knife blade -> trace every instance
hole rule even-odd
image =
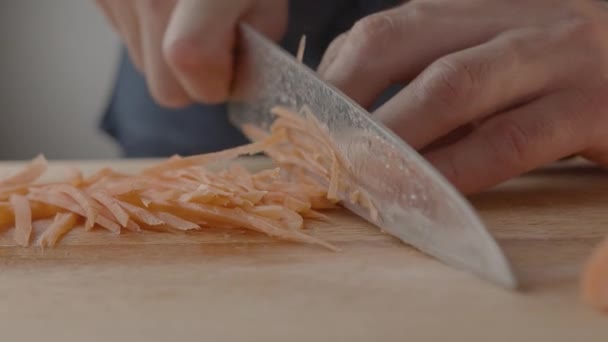
[[[344,158],[349,161],[354,182],[369,194],[379,211],[378,215],[370,215],[369,210],[351,202],[346,194],[340,197],[345,207],[393,236],[448,265],[471,272],[482,278],[507,288],[517,288],[517,282],[508,262],[498,245],[468,202],[456,189],[419,154],[369,113],[334,87],[320,79],[314,71],[298,61],[293,56],[246,24],[240,24],[236,53],[235,72],[228,109],[230,119],[238,128],[248,123],[267,130],[275,119],[269,110],[278,104],[298,109],[305,105],[309,107],[318,120],[326,126],[335,145]]]

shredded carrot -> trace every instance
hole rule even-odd
[[[54,221],[44,230],[38,240],[39,246],[50,247],[83,219],[86,230],[99,226],[119,235],[123,229],[135,232],[150,230],[181,232],[211,227],[228,229],[241,228],[252,230],[282,240],[320,245],[331,250],[337,250],[337,246],[305,233],[306,220],[329,220],[320,210],[335,208],[345,200],[369,209],[370,217],[377,219],[378,212],[368,193],[356,186],[350,177],[351,168],[332,140],[326,127],[321,124],[310,109],[304,106],[299,111],[278,105],[270,110],[276,119],[268,131],[252,126],[244,126],[243,130],[253,143],[217,152],[185,157],[175,155],[136,174],[120,173],[109,168],[104,168],[86,177],[76,168],[69,169],[65,181],[35,183],[45,172],[48,163],[43,156],[38,156],[18,172],[0,182],[0,226],[15,226],[15,240],[22,245],[28,245],[32,231],[32,223],[40,223],[39,219],[54,217]],[[232,163],[218,171],[210,166],[231,161],[236,157],[264,153],[273,160],[276,168],[252,172],[237,163]],[[303,37],[301,45],[302,57],[305,41]]]
[[[200,229],[200,226],[197,224],[183,219],[177,216],[170,213],[164,212],[157,212],[157,216],[169,226],[176,229],[185,231],[192,230]]]
[[[12,206],[15,218],[15,228],[14,239],[16,243],[22,246],[28,246],[32,230],[32,217],[31,208],[29,202],[25,196],[15,194],[10,197],[10,202]]]
[[[581,281],[581,294],[584,301],[590,305],[598,309],[608,313],[608,236],[595,250],[589,258],[585,265]]]
[[[65,170],[66,176],[66,182],[71,184],[75,186],[78,186],[83,183],[84,179],[84,178],[83,174],[81,170],[75,167],[70,167]]]
[[[133,221],[134,220],[129,219],[125,228],[131,231],[135,232],[139,232],[142,230],[140,225]]]
[[[97,214],[97,211],[94,206],[92,200],[86,193],[79,189],[70,185],[66,184],[64,185],[56,185],[51,188],[51,191],[56,191],[64,193],[69,196],[73,198],[84,211],[85,209],[86,216],[85,229],[89,230],[93,228]]]
[[[0,180],[0,187],[20,185],[30,184],[38,179],[46,171],[47,167],[47,161],[44,156],[40,155],[35,158],[26,166],[19,172],[10,177]]]
[[[118,201],[118,204],[130,214],[132,218],[141,223],[152,226],[161,225],[165,223],[164,221],[160,219],[150,212],[145,209],[139,207],[123,201]]]
[[[231,160],[242,155],[252,155],[264,152],[267,147],[285,139],[282,135],[278,134],[277,135],[273,135],[262,141],[253,143],[218,152],[184,158],[169,160],[159,165],[144,171],[147,174],[153,174],[165,171],[197,165],[207,165],[215,162]]]
[[[99,191],[91,193],[91,197],[95,199],[109,210],[117,221],[122,227],[126,227],[129,220],[129,216],[125,210],[119,205],[118,201],[111,196],[106,193]]]
[[[71,198],[63,193],[51,192],[36,192],[28,194],[29,200],[48,204],[68,211],[77,214],[82,217],[86,217],[85,211]],[[96,216],[95,222],[100,226],[109,230],[115,233],[120,233],[121,226],[103,216]]]
[[[75,226],[76,222],[76,215],[69,213],[57,213],[52,224],[43,232],[38,241],[38,245],[42,247],[50,247],[54,246],[59,239],[68,232]]]
[[[306,45],[306,35],[303,35],[300,40],[299,45],[296,56],[296,59],[301,63],[303,63],[303,59],[305,51]]]

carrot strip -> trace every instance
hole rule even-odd
[[[20,185],[16,185],[0,187],[0,200],[8,200],[12,194],[26,194],[28,189],[28,185],[26,184],[18,184]]]
[[[296,56],[297,61],[298,61],[303,64],[303,60],[306,46],[306,35],[302,35],[302,36],[299,43]]]
[[[25,247],[29,245],[30,238],[32,230],[32,216],[30,204],[28,199],[21,195],[15,194],[10,196],[10,202],[13,209],[15,220],[15,226],[14,239],[16,243],[20,245]]]
[[[278,134],[270,136],[264,140],[246,145],[240,146],[230,149],[206,154],[167,161],[161,164],[143,171],[146,174],[157,174],[165,171],[199,165],[205,165],[221,161],[227,161],[243,155],[252,155],[263,152],[266,148],[284,140],[284,136]]]
[[[69,167],[65,169],[66,178],[66,182],[71,184],[75,186],[78,186],[83,183],[84,179],[82,172],[80,169],[73,167]]]
[[[44,192],[40,192],[38,193],[31,193],[27,195],[30,200],[45,203],[60,208],[79,215],[79,216],[86,217],[85,211],[70,197],[62,193]],[[116,233],[120,233],[121,228],[119,225],[103,216],[97,215],[95,221],[98,225],[109,230],[110,231]]]
[[[60,238],[74,228],[76,221],[76,215],[69,213],[57,213],[52,224],[43,232],[38,241],[38,245],[42,247],[53,247]]]
[[[251,208],[245,209],[249,212],[265,217],[276,220],[280,220],[282,216],[282,212],[283,208],[279,205],[259,205],[261,206],[256,206]]]
[[[199,229],[201,227],[197,224],[183,219],[170,213],[164,212],[159,212],[155,214],[169,226],[176,229],[184,231]]]
[[[584,301],[593,307],[608,312],[608,238],[606,238],[594,251],[586,263],[583,272],[581,283],[581,294]]]
[[[119,205],[118,201],[106,193],[98,191],[91,193],[91,197],[98,201],[100,203],[107,208],[122,227],[126,227],[129,220],[129,216],[125,210]]]
[[[39,178],[46,171],[48,162],[44,156],[40,155],[35,158],[27,165],[20,171],[13,175],[3,180],[0,180],[0,187],[28,184],[33,182]]]
[[[86,215],[85,230],[91,230],[94,225],[96,220],[97,212],[93,204],[93,200],[83,191],[73,186],[66,184],[53,186],[51,189],[55,191],[61,192],[71,197],[85,210]]]
[[[287,196],[285,199],[284,203],[285,207],[292,210],[296,212],[303,212],[311,209],[311,203],[296,198],[292,196]]]
[[[131,231],[135,232],[139,232],[142,230],[139,224],[138,224],[134,221],[130,219],[129,220],[125,228]]]
[[[145,209],[139,207],[123,201],[116,201],[121,206],[136,220],[140,222],[151,226],[160,225],[164,224],[165,222],[154,215]]]
[[[287,230],[267,219],[247,212],[239,208],[231,209],[224,208],[192,203],[180,203],[180,206],[196,211],[212,220],[228,222],[227,223],[246,228],[289,241],[298,242],[302,242],[319,245],[333,251],[340,250],[335,246],[320,239],[292,230]]]

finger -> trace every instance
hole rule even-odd
[[[470,15],[450,15],[450,4],[447,9],[442,9],[429,2],[414,2],[403,6],[374,14],[363,19],[356,23],[343,43],[337,56],[324,69],[322,76],[364,107],[370,106],[382,91],[393,84],[410,79],[426,66],[441,56],[485,42],[495,35],[501,26],[497,21],[481,20],[470,20]]]
[[[133,3],[128,1],[108,0],[96,0],[97,5],[107,18],[113,28],[120,37],[127,49],[129,56],[135,67],[139,72],[143,71],[143,60],[141,54],[141,45],[139,33],[139,26],[137,16],[134,9]]]
[[[98,7],[105,16],[115,31],[120,34],[119,26],[117,20],[116,20],[114,11],[112,11],[111,1],[107,0],[96,0],[95,2],[97,7]]]
[[[220,1],[179,0],[173,14],[163,43],[166,60],[180,81],[191,98],[203,103],[216,103],[225,100],[228,95],[229,83],[231,76],[233,59],[232,54],[232,47],[234,43],[234,31],[238,17],[245,9],[233,9],[232,2]]]
[[[476,126],[475,124],[467,124],[469,125],[464,125],[456,129],[434,141],[430,144],[421,149],[420,148],[418,153],[425,154],[438,149],[451,145],[471,134],[474,130]]]
[[[343,46],[349,32],[346,32],[341,34],[332,41],[326,50],[320,63],[316,71],[321,75],[325,74],[329,65],[331,65],[338,55],[340,51]]]
[[[270,39],[278,42],[284,35],[287,29],[288,17],[288,2],[284,0],[255,0],[253,6],[250,5],[250,7],[243,19],[243,20]]]
[[[473,193],[582,150],[588,143],[587,130],[590,124],[580,115],[580,102],[575,94],[559,92],[542,98],[522,107],[500,114],[488,120],[467,137],[447,147],[429,153],[424,156],[456,187],[465,193]]]
[[[218,1],[180,0],[175,9],[164,42],[164,50],[167,61],[190,96],[198,101],[206,103],[216,103],[225,101],[228,96],[232,79],[233,53],[237,23],[241,17],[245,16],[245,20],[255,22],[251,25],[269,36],[277,36],[286,24],[287,4],[282,1],[262,1],[254,3],[254,7],[250,8],[251,3],[247,1]]]
[[[140,25],[134,2],[130,1],[114,0],[109,0],[108,2],[115,14],[116,21],[120,27],[121,36],[126,46],[132,61],[138,71],[143,72],[144,69],[142,51],[142,47],[140,31]]]
[[[162,51],[162,41],[169,19],[173,6],[173,1],[141,0],[137,2],[137,10],[139,14],[140,22],[141,41],[143,54],[143,64],[145,67],[145,74],[148,87],[152,96],[156,102],[166,107],[177,108],[185,106],[192,102],[188,95],[184,90],[165,61]]]
[[[567,74],[562,53],[549,53],[551,44],[544,33],[537,31],[523,30],[506,33],[487,43],[448,55],[432,64],[396,96],[391,99],[375,112],[376,116],[415,148],[419,149],[459,127],[514,106],[530,101],[550,92],[554,87],[561,86]]]

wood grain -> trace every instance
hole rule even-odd
[[[261,235],[242,231],[209,230],[181,235],[153,233],[115,235],[99,230],[87,234],[78,230],[70,233],[56,249],[15,248],[10,230],[0,233],[0,323],[2,340],[93,341],[166,341],[170,340],[215,341],[366,341],[376,340],[449,341],[608,341],[608,318],[580,303],[577,290],[581,266],[591,250],[608,232],[608,173],[579,163],[571,163],[524,176],[471,198],[472,202],[511,261],[524,286],[521,292],[507,291],[460,271],[448,267],[394,239],[345,211],[332,211],[330,222],[308,224],[313,233],[339,245],[344,252],[333,253],[317,247],[279,242]],[[58,177],[64,165],[75,164],[90,172],[103,165],[134,172],[152,161],[54,162],[51,177]],[[4,163],[0,168],[0,174],[12,170],[20,164]],[[245,161],[254,168],[267,165],[257,160]]]

